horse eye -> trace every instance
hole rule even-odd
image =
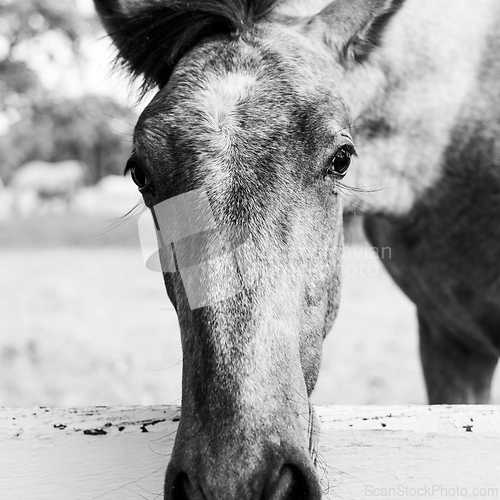
[[[147,183],[147,179],[144,171],[138,164],[138,163],[132,160],[129,160],[125,170],[126,172],[130,171],[133,182],[140,188],[145,187]]]
[[[354,152],[352,148],[347,146],[339,149],[334,156],[328,173],[333,173],[337,176],[344,177],[351,163],[351,159]]]

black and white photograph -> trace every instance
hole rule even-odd
[[[0,500],[285,500],[500,499],[500,267],[500,1],[491,0],[0,0]]]

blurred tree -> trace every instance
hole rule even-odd
[[[28,68],[24,63],[6,59],[0,62],[0,77],[4,86],[18,93],[25,93],[36,88],[38,84],[38,78],[35,73]]]
[[[10,113],[10,120],[25,118],[25,108],[29,106],[30,102],[41,97],[43,90],[40,86],[38,76],[26,66],[26,62],[19,53],[23,44],[38,39],[49,32],[56,32],[62,36],[62,42],[68,45],[73,53],[75,61],[81,60],[82,55],[79,49],[79,42],[82,37],[98,29],[98,25],[95,16],[84,16],[77,8],[76,0],[5,0],[0,0],[0,44],[1,48],[0,59],[0,112]]]
[[[30,122],[21,122],[11,128],[8,133],[0,137],[0,177],[7,182],[17,167],[31,160],[60,161],[67,159],[77,159],[85,163],[89,168],[89,182],[97,182],[103,175],[120,174],[123,170],[125,160],[131,152],[131,138],[135,116],[132,112],[112,99],[105,96],[88,95],[78,99],[57,101],[47,100],[35,104],[32,109],[33,116]]]
[[[83,56],[80,50],[81,38],[100,29],[95,15],[84,15],[77,7],[78,0],[0,0],[0,115],[9,125],[3,134],[0,130],[0,178],[7,182],[16,168],[28,161],[36,159],[51,161],[77,159],[87,164],[92,169],[88,179],[95,182],[105,174],[121,172],[126,157],[130,153],[132,124],[137,119],[133,113],[109,97],[89,95],[76,99],[60,99],[52,95],[43,88],[37,75],[28,65],[23,55],[30,52],[21,49],[51,33],[57,33],[62,43],[70,47],[75,61],[81,61]]]
[[[10,123],[15,123],[29,118],[31,106],[34,100],[41,97],[42,91],[38,77],[32,70],[28,68],[24,62],[7,59],[0,61],[0,113],[4,113]]]
[[[78,56],[78,43],[82,36],[97,28],[98,24],[94,16],[84,16],[82,11],[78,9],[76,0],[0,0],[0,34],[8,40],[7,58],[10,59],[16,46],[24,41],[33,39],[49,31],[57,31],[63,34],[72,45]]]

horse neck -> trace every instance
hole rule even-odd
[[[403,215],[409,212],[428,189],[436,183],[442,173],[444,153],[449,145],[454,127],[463,114],[464,105],[476,87],[486,45],[487,35],[492,30],[495,16],[499,11],[496,0],[407,0],[388,28],[381,46],[375,50],[369,62],[347,73],[342,91],[352,114],[354,135],[360,159],[346,179],[346,184],[368,192],[361,194],[349,195],[351,203],[376,213]]]

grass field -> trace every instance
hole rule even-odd
[[[143,266],[135,225],[128,222],[113,230],[100,234],[111,222],[85,218],[64,217],[46,219],[18,220],[0,224],[0,405],[92,405],[179,403],[181,382],[181,351],[176,317],[165,293],[160,275],[149,271]],[[414,307],[392,282],[370,251],[356,238],[358,243],[347,251],[344,260],[345,279],[340,315],[325,343],[321,375],[313,398],[316,403],[367,404],[425,403],[425,393],[419,364]],[[494,401],[500,404],[500,383],[497,375],[494,391]]]

